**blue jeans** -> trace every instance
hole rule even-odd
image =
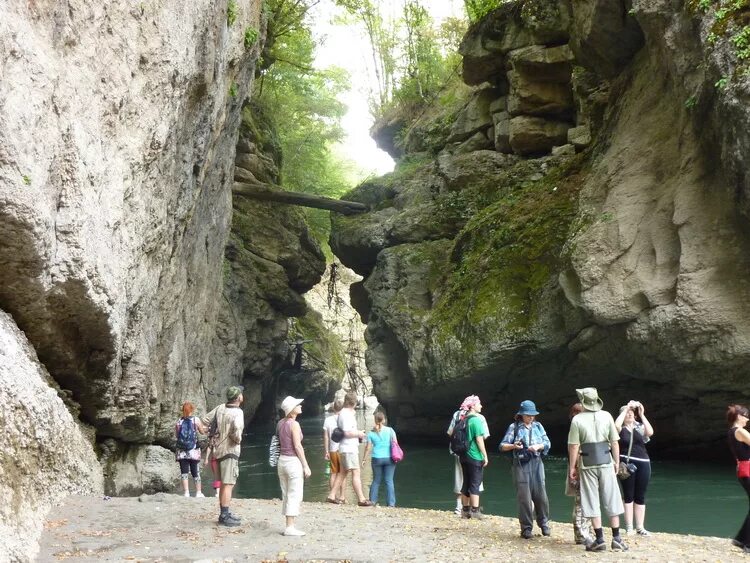
[[[374,503],[378,502],[378,495],[381,482],[385,479],[385,483],[387,492],[387,505],[393,507],[396,503],[394,482],[393,479],[396,466],[390,458],[372,458],[373,481],[370,487],[370,501]]]

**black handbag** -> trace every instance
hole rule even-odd
[[[622,480],[625,480],[632,476],[638,469],[636,465],[630,462],[630,457],[632,449],[635,427],[629,433],[631,433],[628,451],[625,463],[620,463],[618,468],[617,477]]]

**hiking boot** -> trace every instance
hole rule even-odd
[[[586,544],[585,550],[593,552],[606,551],[606,545],[603,539],[601,541],[597,540],[592,540],[587,543]]]
[[[541,527],[542,535],[546,537],[550,537],[551,535],[551,531],[550,527],[545,525]]]
[[[461,517],[467,519],[471,518],[470,509],[468,506],[463,506],[465,507],[462,507]]]
[[[230,527],[236,527],[241,525],[241,522],[233,517],[231,514],[229,514],[223,517],[219,516],[218,524],[223,526]]]
[[[525,530],[522,530],[520,536],[524,539],[532,539],[533,535],[531,529],[524,529]]]
[[[611,549],[614,550],[627,551],[628,547],[619,535],[615,537],[613,537],[611,544]]]
[[[652,535],[649,531],[644,528],[636,528],[635,532],[637,536],[642,536],[646,537]]]
[[[472,508],[470,512],[470,518],[472,519],[476,519],[481,520],[485,518],[485,516],[484,516],[479,508],[475,509]]]

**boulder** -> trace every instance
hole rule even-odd
[[[572,17],[570,0],[527,0],[521,4],[520,16],[525,28],[531,35],[533,42],[548,45],[560,45],[568,42]]]
[[[570,85],[565,83],[539,82],[530,80],[520,73],[513,71],[509,71],[508,76],[511,86],[511,90],[508,96],[507,108],[511,116],[523,115],[550,116],[560,116],[569,117],[574,113],[574,103],[572,91]]]
[[[489,128],[485,130],[476,132],[472,137],[461,143],[453,149],[454,154],[463,154],[481,150],[491,149],[494,145],[494,140],[490,138],[491,133],[491,129]]]
[[[400,158],[403,154],[403,149],[397,145],[396,140],[399,135],[407,126],[408,122],[405,116],[400,115],[394,107],[393,109],[377,119],[373,124],[370,130],[370,135],[380,149],[386,152],[394,159]]]
[[[490,113],[493,115],[497,113],[506,111],[507,107],[507,96],[502,96],[497,98],[491,102],[489,109]]]
[[[491,107],[493,103],[502,98],[497,90],[492,88],[478,90],[471,98],[468,103],[456,118],[447,141],[449,143],[462,142],[474,136],[477,132],[481,132],[485,131],[492,126],[493,118],[492,119]]]
[[[565,145],[553,147],[551,151],[552,156],[572,156],[576,154],[576,147],[571,144],[565,144]]]
[[[548,48],[542,45],[534,45],[513,51],[508,54],[509,63],[514,71],[526,77],[531,81],[542,82],[569,83],[571,78],[572,65],[574,57],[569,45],[564,45]]]
[[[502,153],[509,153],[513,152],[510,143],[510,115],[504,111],[493,115],[494,127],[494,136],[495,150]]]
[[[555,146],[563,144],[567,141],[567,134],[569,123],[544,119],[539,117],[519,116],[511,118],[509,126],[509,142],[515,154],[524,155],[540,154],[548,152]]]
[[[161,492],[176,492],[179,479],[179,466],[176,462],[174,453],[164,447],[153,445],[125,445],[119,444],[113,440],[107,440],[102,447],[103,454],[102,459],[105,478],[105,494],[112,496],[139,496],[145,493],[149,495]]]
[[[591,132],[589,126],[585,125],[581,125],[568,130],[567,138],[569,143],[573,145],[577,149],[583,149],[591,143]]]
[[[606,78],[615,77],[644,45],[644,35],[637,21],[629,12],[630,0],[576,0],[573,4],[573,20],[570,44],[576,58],[577,63]]]

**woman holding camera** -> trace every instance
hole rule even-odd
[[[645,445],[650,439],[653,434],[653,429],[645,414],[644,406],[640,402],[631,400],[627,405],[621,407],[619,415],[615,421],[615,425],[620,435],[619,443],[621,464],[629,463],[630,476],[621,481],[623,493],[625,527],[628,534],[636,533],[641,536],[651,535],[644,527],[645,515],[645,497],[651,474],[650,460]]]
[[[544,465],[541,457],[549,452],[550,442],[542,425],[534,419],[539,414],[534,403],[528,399],[521,403],[514,421],[508,428],[500,445],[501,452],[512,452],[513,457],[512,474],[517,493],[519,520],[522,538],[531,539],[534,520],[536,520],[544,536],[550,536],[549,519],[549,505],[546,490]]]

